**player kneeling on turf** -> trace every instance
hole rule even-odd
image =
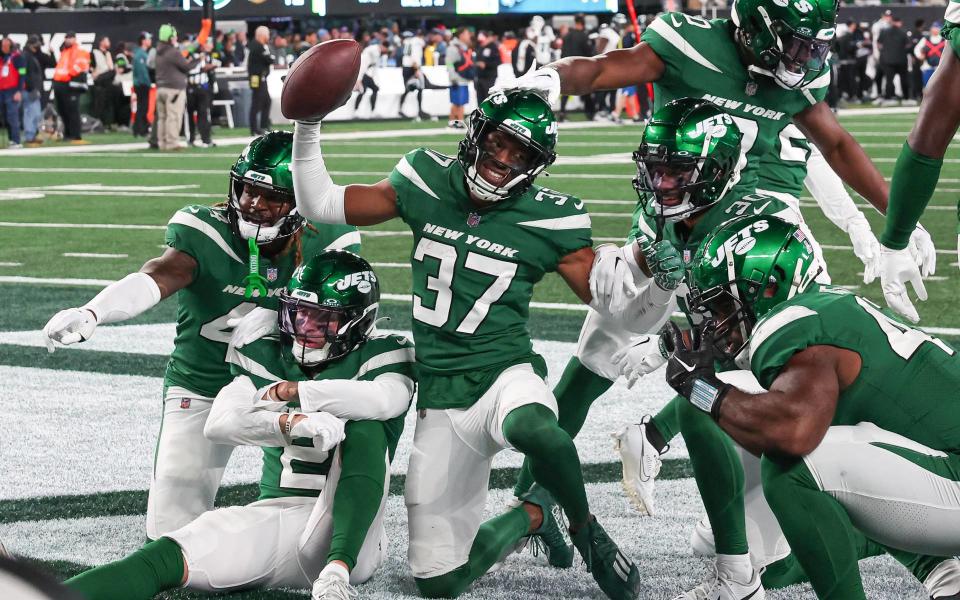
[[[311,587],[314,599],[341,600],[356,595],[351,586],[368,580],[383,561],[386,545],[383,517],[389,482],[388,466],[403,428],[403,419],[414,392],[412,343],[402,337],[373,335],[380,293],[376,277],[367,261],[347,251],[328,251],[314,257],[298,269],[281,295],[279,320],[272,311],[258,311],[238,331],[266,331],[264,314],[273,314],[273,324],[279,323],[280,339],[272,335],[233,348],[227,353],[235,379],[220,391],[206,424],[205,435],[219,443],[262,446],[264,457],[259,500],[252,504],[208,511],[189,524],[150,543],[125,559],[80,574],[66,583],[92,600],[133,600],[150,598],[164,590],[180,587],[217,592],[253,587]]]
[[[771,216],[749,216],[730,221],[703,241],[689,269],[689,308],[709,317],[687,343],[676,328],[670,336],[667,381],[696,408],[710,415],[737,443],[761,457],[764,494],[795,555],[820,598],[851,600],[866,598],[857,566],[858,551],[852,540],[862,535],[896,551],[948,557],[960,553],[960,413],[957,409],[957,391],[960,387],[960,359],[950,345],[886,316],[875,304],[846,290],[816,283],[815,279],[822,266],[799,227]],[[718,360],[734,360],[751,370],[766,392],[753,395],[721,381],[714,370]]]

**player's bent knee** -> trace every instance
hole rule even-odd
[[[538,404],[529,404],[520,407],[511,412],[504,421],[503,430],[505,439],[515,448],[520,451],[526,453],[531,450],[546,450],[569,441],[569,435],[560,428],[556,416],[548,407]]]
[[[434,577],[424,578],[415,578],[416,585],[421,595],[426,598],[455,598],[464,592],[472,581],[469,578],[469,565],[465,564],[445,574]]]
[[[800,489],[819,489],[809,470],[802,459],[783,461],[777,461],[765,456],[761,459],[761,476],[764,495],[775,514],[787,506],[795,506],[796,498],[796,492]]]

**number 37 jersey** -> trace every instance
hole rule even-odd
[[[590,219],[580,199],[535,186],[522,195],[481,210],[471,203],[462,167],[456,159],[425,149],[416,149],[403,157],[388,178],[396,193],[398,214],[413,231],[414,241],[411,258],[413,295],[413,326],[419,382],[419,408],[460,408],[472,405],[504,369],[516,364],[531,363],[541,376],[547,375],[544,360],[534,353],[527,324],[533,287],[547,272],[555,271],[563,256],[591,245]]]

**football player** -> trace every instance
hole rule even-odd
[[[919,271],[906,250],[909,233],[918,222],[935,190],[946,150],[960,126],[960,0],[950,0],[946,9],[945,22],[941,35],[948,41],[941,62],[924,90],[918,117],[903,147],[896,163],[891,184],[889,204],[885,228],[881,237],[882,249],[881,282],[885,299],[892,308],[915,322],[919,322],[919,317],[907,294],[905,283],[909,281],[920,299],[926,300],[926,292]]]
[[[335,185],[325,169],[318,141],[319,123],[297,122],[294,139],[294,182],[304,215],[322,222],[370,225],[400,217],[412,230],[413,325],[419,381],[418,418],[406,485],[410,537],[409,560],[419,591],[427,597],[453,597],[461,593],[524,535],[537,535],[549,545],[551,563],[569,567],[573,557],[551,509],[557,502],[569,520],[572,540],[604,593],[615,599],[636,598],[639,582],[638,568],[620,552],[589,511],[578,455],[569,435],[558,426],[556,401],[545,382],[545,360],[533,351],[527,324],[532,287],[548,272],[556,271],[583,302],[608,307],[615,303],[592,295],[589,276],[594,263],[589,216],[581,199],[534,185],[535,177],[554,161],[558,124],[547,102],[533,92],[491,94],[471,115],[456,158],[417,148],[403,157],[389,177],[374,185]],[[505,448],[514,448],[529,458],[537,484],[524,494],[520,505],[481,526],[492,457]],[[649,284],[629,304],[644,314],[667,310],[656,300],[671,293]]]
[[[938,556],[954,556],[960,549],[960,487],[958,483],[960,414],[956,410],[956,391],[960,383],[960,360],[950,345],[886,316],[877,305],[846,290],[816,283],[822,265],[799,227],[771,216],[748,216],[726,223],[703,242],[689,267],[689,308],[710,317],[686,339],[675,326],[666,337],[669,355],[667,382],[742,446],[761,458],[764,495],[820,599],[865,599],[853,540],[860,534],[896,550]],[[715,371],[716,360],[731,360],[749,368],[766,391],[754,394],[719,380]]]
[[[145,263],[140,270],[108,286],[84,306],[59,311],[44,327],[44,336],[51,353],[57,343],[68,345],[89,339],[99,325],[117,323],[138,315],[176,292],[178,308],[176,344],[164,374],[164,408],[147,506],[147,536],[152,540],[183,526],[211,508],[233,446],[216,443],[203,437],[203,427],[217,392],[230,381],[229,366],[224,361],[232,324],[257,306],[276,309],[278,293],[304,255],[310,257],[328,248],[359,248],[359,233],[352,227],[307,224],[297,209],[290,169],[292,135],[287,132],[270,132],[251,141],[230,170],[227,203],[214,206],[189,205],[175,213],[167,225],[164,254]]]
[[[235,378],[217,394],[203,433],[218,444],[262,446],[264,457],[258,502],[208,511],[192,522],[149,543],[127,558],[91,570],[68,580],[67,584],[90,600],[142,600],[177,586],[217,593],[253,587],[311,588],[316,600],[344,600],[357,597],[353,586],[369,579],[383,561],[387,544],[383,520],[389,485],[389,468],[414,391],[412,344],[403,337],[374,335],[380,288],[369,263],[348,251],[327,251],[304,262],[279,294],[279,320],[271,310],[282,337],[268,336],[227,352]]]

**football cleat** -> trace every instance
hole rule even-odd
[[[590,521],[575,533],[570,533],[575,546],[584,560],[587,570],[591,573],[601,589],[610,600],[633,600],[639,597],[641,585],[639,571],[635,564],[621,552],[617,546],[592,516]]]
[[[535,555],[542,551],[546,554],[549,565],[558,568],[569,568],[573,562],[573,547],[567,544],[563,531],[565,524],[564,516],[561,508],[547,491],[538,484],[534,484],[527,492],[520,497],[521,501],[540,506],[542,513],[542,522],[539,528],[531,533],[530,537],[534,544],[533,551]]]
[[[715,541],[709,517],[705,516],[698,521],[691,535],[690,542],[692,551],[695,556],[712,557],[716,555],[715,546]]]
[[[7,549],[3,543],[0,539],[0,558],[14,559],[14,556]]]
[[[359,598],[359,594],[348,582],[335,574],[323,574],[314,582],[311,599],[314,600],[355,600]]]
[[[706,580],[694,588],[677,596],[672,600],[765,600],[765,591],[761,583],[760,574],[754,570],[748,582],[738,582],[726,575],[721,575],[714,563]]]
[[[933,569],[923,582],[924,587],[926,588],[932,600],[960,600],[960,561],[955,557],[943,561]]]
[[[662,464],[660,454],[647,438],[646,431],[650,418],[648,414],[637,424],[627,425],[611,435],[614,440],[614,449],[620,454],[622,465],[622,485],[630,501],[641,515],[653,516],[655,512],[654,490],[656,478],[661,470]]]

